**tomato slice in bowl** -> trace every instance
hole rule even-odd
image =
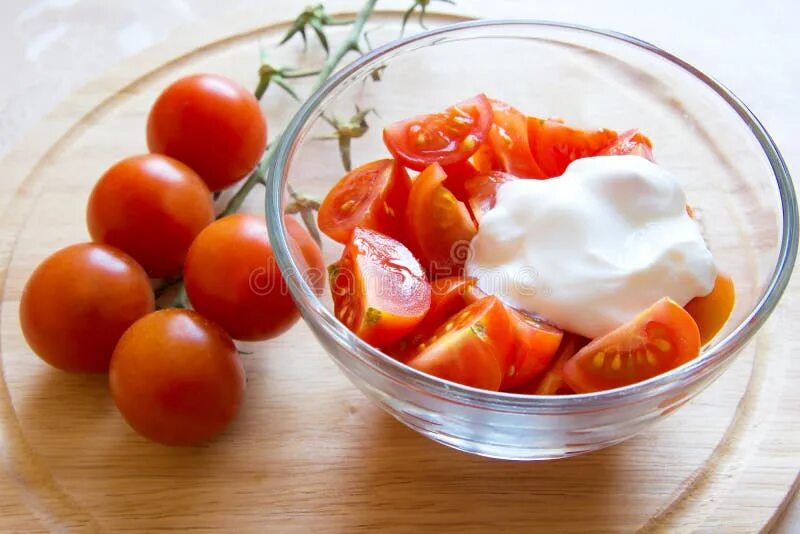
[[[618,137],[616,132],[607,129],[595,130],[585,130],[571,127],[558,120],[527,117],[528,138],[533,156],[547,177],[554,177],[562,175],[570,163],[577,159],[592,156],[614,143]]]
[[[365,164],[349,172],[336,183],[323,200],[318,213],[319,230],[340,243],[347,243],[355,227],[371,229],[396,238],[400,238],[403,225],[403,217],[411,186],[411,182],[406,170],[391,159],[382,159]]]
[[[714,287],[708,295],[694,298],[684,307],[698,325],[702,345],[708,343],[722,328],[730,316],[735,304],[735,290],[732,278],[719,272],[716,279]]]
[[[589,342],[587,338],[570,333],[564,333],[560,344],[556,353],[551,359],[549,366],[541,376],[517,388],[515,392],[520,393],[540,395],[546,395],[569,394],[574,393],[564,381],[561,374],[564,364],[579,350]]]
[[[627,155],[637,155],[654,162],[655,160],[652,151],[652,143],[649,138],[641,133],[636,128],[622,133],[618,137],[616,141],[596,154],[600,156]]]
[[[469,252],[470,241],[478,231],[464,203],[458,200],[443,184],[447,176],[439,164],[433,164],[424,170],[413,182],[406,212],[406,224],[405,231],[410,246],[429,273],[432,279],[456,275],[461,272]]]
[[[500,389],[504,391],[513,390],[532,380],[545,370],[557,352],[564,333],[558,329],[517,310],[508,309],[514,335],[514,344],[511,363],[503,380]]]
[[[577,393],[585,393],[617,388],[643,381],[673,369],[697,357],[700,349],[700,335],[697,324],[688,312],[669,298],[663,298],[641,313],[632,320],[609,333],[592,341],[565,363],[562,373],[563,380]]]
[[[466,161],[478,148],[487,136],[492,120],[491,106],[486,96],[481,93],[474,97],[459,103],[441,112],[414,117],[394,123],[386,127],[383,132],[384,143],[395,158],[402,164],[409,168],[420,171],[432,164],[437,163],[445,167]]]
[[[509,357],[512,346],[512,333],[508,315],[504,306],[495,296],[489,296],[472,303],[439,327],[431,337],[420,343],[406,363],[414,368],[440,378],[466,385],[495,391],[499,389],[508,366]]]
[[[512,175],[498,170],[487,173],[474,176],[466,181],[464,185],[468,201],[468,205],[475,221],[478,223],[484,214],[495,206],[497,190],[504,183],[518,179]]]
[[[431,288],[419,263],[410,251],[401,243],[387,236],[371,230],[356,228],[339,261],[330,267],[330,284],[333,298],[335,315],[349,329],[366,342],[378,348],[391,344],[409,333],[422,321],[430,306]]]
[[[501,101],[491,100],[493,123],[489,133],[489,143],[496,158],[500,169],[521,178],[546,178],[545,174],[535,159],[531,151],[528,136],[527,117],[515,108]]]

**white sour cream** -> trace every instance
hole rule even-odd
[[[712,290],[716,274],[714,262],[695,221],[686,213],[686,196],[672,173],[639,156],[608,156],[579,159],[572,163],[561,177],[547,180],[522,179],[506,183],[499,188],[495,207],[481,218],[479,231],[471,243],[472,253],[466,264],[466,274],[476,278],[478,287],[488,293],[497,295],[511,306],[539,315],[566,330],[591,338],[605,334],[629,320],[662,297],[670,297],[681,305]]]

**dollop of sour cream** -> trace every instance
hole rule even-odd
[[[476,278],[478,287],[487,293],[496,295],[513,307],[539,315],[566,330],[591,338],[603,335],[626,322],[661,298],[670,297],[681,305],[712,290],[716,274],[715,264],[697,224],[687,213],[685,194],[673,175],[656,164],[637,156],[604,156],[579,159],[570,164],[562,176],[548,180],[522,179],[503,184],[498,189],[495,207],[482,216],[466,267],[467,274]]]

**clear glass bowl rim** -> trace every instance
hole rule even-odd
[[[788,284],[797,254],[798,213],[795,191],[786,165],[772,138],[754,114],[726,87],[683,60],[649,43],[622,33],[575,24],[536,20],[497,20],[485,19],[452,24],[388,43],[368,53],[334,73],[300,108],[281,137],[268,172],[266,188],[266,212],[270,239],[278,265],[304,318],[316,322],[352,355],[379,372],[403,382],[408,386],[445,399],[491,410],[502,410],[514,413],[559,412],[605,408],[625,402],[632,402],[677,389],[723,364],[738,352],[763,324],[774,309]],[[622,388],[594,393],[557,396],[541,396],[487,391],[436,378],[406,366],[364,342],[343,326],[317,297],[301,275],[290,253],[282,221],[287,169],[300,133],[322,104],[342,84],[361,71],[377,66],[385,57],[406,49],[475,29],[525,26],[582,32],[621,41],[657,55],[692,75],[720,96],[737,114],[751,131],[767,156],[778,186],[782,212],[781,243],[777,261],[766,289],[750,314],[728,335],[703,352],[700,357],[676,369],[648,380]]]

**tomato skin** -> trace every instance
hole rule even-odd
[[[383,134],[384,143],[395,159],[408,168],[420,171],[435,163],[445,167],[463,162],[474,153],[487,136],[492,120],[491,106],[486,96],[481,93],[472,98],[461,102],[442,112],[418,116],[391,124],[384,129]]]
[[[521,178],[545,178],[546,174],[539,165],[532,154],[528,137],[527,117],[519,111],[506,103],[496,100],[491,100],[493,115],[493,124],[489,132],[489,142],[493,152],[499,164],[500,169]]]
[[[469,208],[474,220],[479,224],[481,219],[484,214],[495,206],[497,191],[502,184],[518,179],[510,174],[499,171],[493,171],[488,173],[476,175],[465,182],[465,189],[467,193]]]
[[[248,214],[233,214],[217,220],[197,237],[188,252],[184,272],[185,289],[194,308],[201,314],[219,325],[234,339],[256,341],[272,338],[284,332],[298,321],[299,313],[279,269],[269,242],[265,220],[261,217]]]
[[[214,220],[214,208],[209,190],[195,172],[179,161],[157,154],[146,154],[123,159],[108,169],[94,187],[87,205],[87,224],[92,240],[119,248],[133,257],[154,278],[173,276],[180,273],[187,250],[198,233]]]
[[[570,394],[574,393],[562,378],[562,370],[565,363],[579,350],[589,342],[589,340],[581,336],[569,333],[564,333],[562,340],[556,353],[551,360],[549,366],[541,376],[517,388],[514,392],[521,393],[539,395],[547,395]]]
[[[320,248],[303,225],[291,216],[286,216],[284,219],[289,237],[288,241],[290,248],[297,247],[299,254],[293,254],[297,262],[301,257],[304,264],[300,266],[305,279],[313,289],[317,296],[321,296],[324,292],[327,274],[323,256]]]
[[[617,139],[617,133],[609,129],[593,130],[583,130],[568,126],[559,120],[527,117],[528,138],[533,156],[547,177],[561,176],[572,161],[594,155],[614,143]]]
[[[165,309],[147,315],[132,325],[121,338],[114,351],[109,374],[110,389],[115,402],[124,418],[135,431],[146,438],[165,445],[191,445],[209,440],[221,432],[236,416],[243,397],[245,385],[245,373],[234,344],[230,337],[217,325],[195,312],[183,309]]]
[[[464,203],[459,201],[451,192],[442,185],[446,178],[446,174],[438,164],[433,164],[420,174],[413,182],[406,214],[406,235],[410,246],[430,275],[432,279],[461,274],[466,259],[469,243],[476,233],[477,229]]]
[[[410,251],[400,242],[372,230],[356,228],[339,261],[331,267],[330,282],[336,316],[349,329],[366,342],[378,348],[386,347],[404,337],[416,328],[430,308],[431,288],[419,263]]]
[[[722,273],[718,273],[714,287],[708,295],[694,298],[684,307],[698,325],[702,346],[714,338],[728,320],[735,304],[735,290],[734,283],[731,277]]]
[[[498,390],[506,373],[512,344],[511,324],[504,306],[495,296],[488,296],[471,304],[452,317],[429,338],[418,346],[406,363],[411,367],[437,377],[470,386],[494,391]]]
[[[602,156],[625,155],[637,155],[653,162],[655,161],[652,151],[652,143],[649,138],[642,134],[637,129],[632,129],[620,134],[615,142],[599,152],[595,155]]]
[[[24,288],[20,303],[20,322],[25,339],[36,354],[52,366],[70,372],[107,372],[114,347],[125,330],[139,318],[153,311],[155,298],[145,271],[128,255],[110,246],[93,243],[82,243],[63,248],[45,259],[31,274]]]
[[[697,357],[700,349],[700,334],[696,323],[685,310],[669,298],[663,298],[632,320],[609,333],[593,340],[563,365],[562,378],[577,394],[617,388],[646,380],[675,368]]]
[[[406,170],[392,159],[382,159],[365,164],[347,173],[328,193],[323,201],[318,213],[318,223],[320,231],[342,244],[347,243],[355,227],[371,229],[398,239],[402,239],[402,231],[408,197],[411,187],[411,181]]]
[[[563,331],[539,321],[528,315],[512,309],[508,309],[514,335],[514,342],[511,363],[506,374],[503,379],[500,389],[504,391],[513,390],[532,380],[543,372],[555,356],[562,341]]]
[[[224,189],[247,175],[258,163],[266,147],[267,135],[267,124],[258,102],[252,94],[234,81],[218,75],[208,74],[198,74],[179,79],[164,90],[152,106],[147,120],[147,141],[150,152],[164,154],[183,162],[199,174],[212,192]]]

